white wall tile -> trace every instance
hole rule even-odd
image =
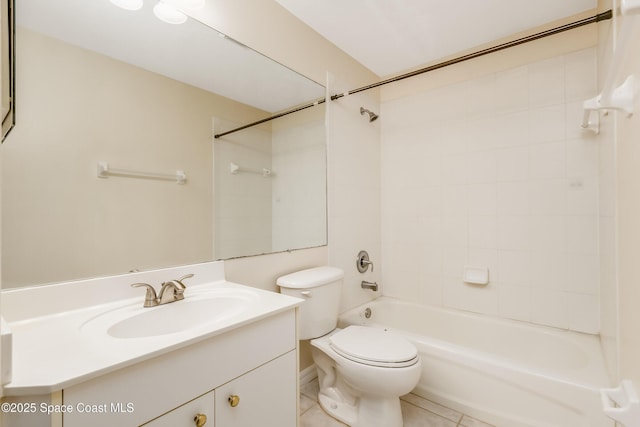
[[[569,318],[567,296],[565,292],[533,288],[532,291],[532,320],[536,323],[565,329],[569,327]]]
[[[564,178],[566,175],[566,149],[564,141],[558,141],[560,142],[545,143],[532,146],[529,153],[530,165],[529,173],[531,179],[541,179]]]
[[[613,212],[611,199],[599,194],[600,186],[613,187],[613,172],[601,158],[603,149],[595,139],[581,130],[582,102],[595,94],[595,49],[587,49],[434,90],[422,92],[386,103],[382,109],[385,114],[382,123],[382,160],[384,276],[391,281],[390,295],[557,327],[588,331],[598,330],[598,312],[590,313],[588,307],[598,302],[598,281],[609,271],[601,271],[598,250],[598,216]],[[488,266],[491,284],[486,287],[469,286],[461,281],[463,265]],[[419,250],[417,267],[408,267],[406,258],[411,250]]]
[[[569,178],[567,183],[568,187],[567,194],[567,202],[568,214],[573,215],[598,215],[598,181],[597,177],[576,177],[574,178]]]
[[[529,198],[530,208],[529,212],[534,215],[567,215],[568,196],[567,183],[565,179],[555,179],[553,180],[530,181],[529,186]]]
[[[506,181],[516,181],[525,180],[529,178],[530,161],[529,156],[529,147],[520,147],[516,148],[512,148],[496,150],[496,179],[501,182]]]
[[[384,294],[393,297],[409,300],[413,300],[418,292],[415,288],[420,276],[420,263],[416,262],[415,255],[419,253],[419,244],[385,243],[382,250],[382,256],[384,260],[384,268],[382,274],[382,282],[384,286]]]
[[[495,100],[494,96],[495,90],[495,74],[489,74],[489,75],[469,80],[465,86],[465,94],[464,96],[465,102],[461,103],[467,107],[466,112],[467,117],[473,118],[479,115],[485,115],[494,111],[495,109]]]
[[[548,107],[544,107],[530,110],[529,119],[529,130],[532,143],[536,143],[556,141],[560,141],[564,139],[565,135],[565,110],[564,105],[555,105]]]
[[[390,221],[383,217],[382,232],[383,237],[387,240],[394,243],[418,243],[420,237],[418,232],[419,222],[419,218],[416,216],[394,216],[394,220]]]
[[[529,228],[531,230],[530,241],[532,250],[543,251],[553,250],[558,251],[567,251],[567,217],[562,215],[538,215],[530,217]]]
[[[418,301],[424,304],[436,306],[443,306],[443,295],[442,276],[438,275],[433,276],[427,275],[423,275],[420,280],[420,288],[418,297]]]
[[[470,248],[488,248],[497,249],[497,215],[470,215],[468,218],[468,225],[469,229],[468,234],[468,244]]]
[[[568,177],[583,176],[589,177],[598,175],[598,144],[596,140],[590,139],[569,139],[566,144],[567,159],[566,171]]]
[[[498,297],[499,315],[503,317],[527,322],[531,321],[531,292],[529,288],[506,286],[501,282],[498,289]]]
[[[468,170],[467,175],[467,179],[469,183],[479,183],[496,182],[497,174],[497,158],[495,150],[486,151],[471,152],[466,155],[466,166]]]
[[[518,111],[528,108],[528,98],[529,94],[528,79],[528,70],[526,66],[520,67],[497,73],[495,79],[495,107],[497,112],[506,111]]]
[[[600,268],[598,254],[582,254],[568,253],[568,274],[566,290],[570,292],[597,296],[600,276]]]
[[[529,114],[528,110],[518,112],[502,114],[497,116],[494,121],[494,126],[491,131],[495,140],[495,148],[514,147],[526,145],[530,143],[530,135],[528,131],[529,123]]]
[[[497,245],[498,249],[507,250],[528,250],[531,246],[531,235],[532,231],[530,227],[530,222],[528,216],[516,215],[500,215],[497,220]]]
[[[475,137],[474,133],[470,131],[471,124],[465,120],[453,120],[445,123],[442,129],[440,129],[441,133],[446,136],[446,141],[444,141],[440,147],[443,155],[454,154],[458,154],[466,152],[471,139]]]
[[[418,218],[418,229],[416,230],[419,240],[423,247],[436,248],[442,248],[443,244],[443,239],[442,216],[422,216]]]
[[[533,63],[529,67],[529,105],[533,107],[546,106],[564,103],[565,66],[564,57],[557,57]]]
[[[449,279],[445,278],[443,282],[443,302],[445,306],[485,314],[497,314],[498,310],[498,297],[497,286],[492,284],[486,285],[471,285],[463,282],[459,279]]]
[[[417,211],[419,216],[435,216],[443,214],[442,200],[443,188],[440,186],[425,186],[417,189],[416,193]]]
[[[502,141],[498,134],[498,129],[500,129],[500,125],[497,118],[493,116],[484,116],[468,122],[465,129],[468,133],[467,142],[467,151],[481,151],[493,149],[499,147],[502,143]]]
[[[598,220],[596,216],[570,216],[568,224],[568,249],[570,253],[589,254],[598,254]]]
[[[498,281],[502,284],[506,284],[510,286],[527,287],[533,283],[532,270],[532,262],[530,253],[527,251],[512,251],[500,250],[498,253],[498,268],[499,272]]]
[[[597,297],[592,295],[569,294],[567,297],[569,304],[569,328],[576,331],[593,334],[597,334],[600,332],[599,321],[599,301]]]
[[[462,247],[466,248],[468,243],[468,232],[467,215],[451,215],[449,216],[443,216],[442,221],[442,242],[444,247],[456,247],[460,248]]]
[[[467,248],[453,247],[444,247],[442,252],[443,272],[443,278],[455,278],[461,280],[464,266],[467,262]]]
[[[443,185],[461,185],[466,184],[468,175],[469,173],[467,163],[468,165],[468,160],[466,154],[451,154],[447,155],[443,155],[441,165],[442,163],[441,176]]]
[[[568,268],[567,253],[563,251],[545,250],[533,251],[530,254],[529,266],[530,266],[529,274],[532,288],[537,289],[541,289],[552,290],[560,292],[566,289],[568,278]]]
[[[442,201],[441,199],[442,213],[445,215],[463,215],[467,213],[467,186],[465,185],[442,186]]]
[[[502,215],[527,215],[530,211],[530,183],[527,181],[521,181],[517,182],[513,182],[497,183],[497,214]]]
[[[419,254],[417,254],[420,264],[420,271],[421,277],[442,277],[443,273],[443,250],[440,246],[423,245],[420,250]]]
[[[467,205],[467,210],[470,215],[497,215],[497,184],[492,183],[490,184],[474,184],[466,187]]]
[[[565,55],[565,95],[568,102],[577,100],[582,101],[594,96],[597,92],[597,60],[595,48],[590,48]]]

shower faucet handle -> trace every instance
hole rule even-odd
[[[370,261],[368,253],[363,250],[358,253],[358,256],[356,262],[356,266],[359,272],[362,273],[366,272],[368,269],[370,265],[372,273],[374,271],[374,267],[373,262]]]

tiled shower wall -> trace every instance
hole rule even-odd
[[[432,305],[444,306],[596,334],[599,328],[598,189],[598,146],[595,136],[581,129],[582,101],[596,95],[596,49],[589,48],[440,88],[423,91],[385,102],[381,105],[382,185],[382,244],[385,267],[383,273],[384,294]],[[467,284],[461,279],[464,265],[489,268],[491,282],[484,286]]]

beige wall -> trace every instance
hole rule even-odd
[[[295,258],[286,253],[228,261],[228,276],[233,280],[241,281],[256,274],[249,272],[256,266],[266,269],[261,271],[294,271],[310,267],[329,264],[344,268],[347,275],[343,292],[343,310],[372,298],[376,295],[359,287],[360,279],[379,280],[381,268],[380,262],[379,177],[379,143],[376,124],[371,125],[358,113],[360,105],[376,110],[378,91],[369,91],[364,94],[345,98],[329,104],[327,137],[329,226],[328,247],[293,252]],[[225,0],[217,2],[207,2],[206,9],[197,15],[201,21],[323,85],[327,84],[327,72],[333,74],[340,83],[333,81],[328,91],[333,94],[378,81],[377,76],[296,19],[273,0]],[[376,264],[376,272],[362,276],[355,271],[355,258],[359,249],[368,249]],[[300,368],[303,369],[311,365],[308,343],[302,345]],[[268,286],[279,274],[269,273],[263,285]]]
[[[293,17],[272,0],[222,0],[215,2],[207,2],[209,8],[202,12],[201,19],[220,31],[322,84],[326,83],[326,72],[331,71],[347,82],[347,89],[377,81],[377,77],[354,60]],[[260,287],[275,289],[275,279],[280,275],[305,268],[327,264],[328,260],[327,247],[232,260],[227,263],[229,279],[244,283],[253,283]],[[301,367],[308,366],[309,360],[307,355]],[[44,277],[38,281],[51,281]],[[18,130],[22,123],[18,122]]]
[[[17,87],[20,97],[17,107],[21,120],[3,146],[5,185],[3,189],[5,224],[3,262],[5,287],[43,283],[212,260],[212,116],[236,121],[261,119],[267,113],[178,82],[23,29],[18,33]],[[168,173],[181,169],[188,173],[186,186],[163,181],[122,178],[96,179],[98,161],[107,161],[112,168]]]

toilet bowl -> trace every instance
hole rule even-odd
[[[385,331],[361,326],[350,326],[342,330],[337,329],[328,335],[312,340],[312,356],[318,370],[319,386],[319,403],[328,414],[352,427],[402,427],[403,421],[400,406],[399,396],[409,393],[417,384],[420,378],[421,364],[415,347],[406,340]]]
[[[276,280],[282,293],[305,299],[299,310],[299,339],[311,339],[313,359],[317,369],[319,382],[319,392],[318,399],[322,408],[330,415],[352,427],[403,427],[403,422],[399,397],[411,391],[420,379],[421,363],[415,346],[403,338],[385,330],[362,326],[350,326],[343,329],[336,329],[340,299],[340,289],[344,275],[342,270],[331,267],[318,267],[290,274]]]

